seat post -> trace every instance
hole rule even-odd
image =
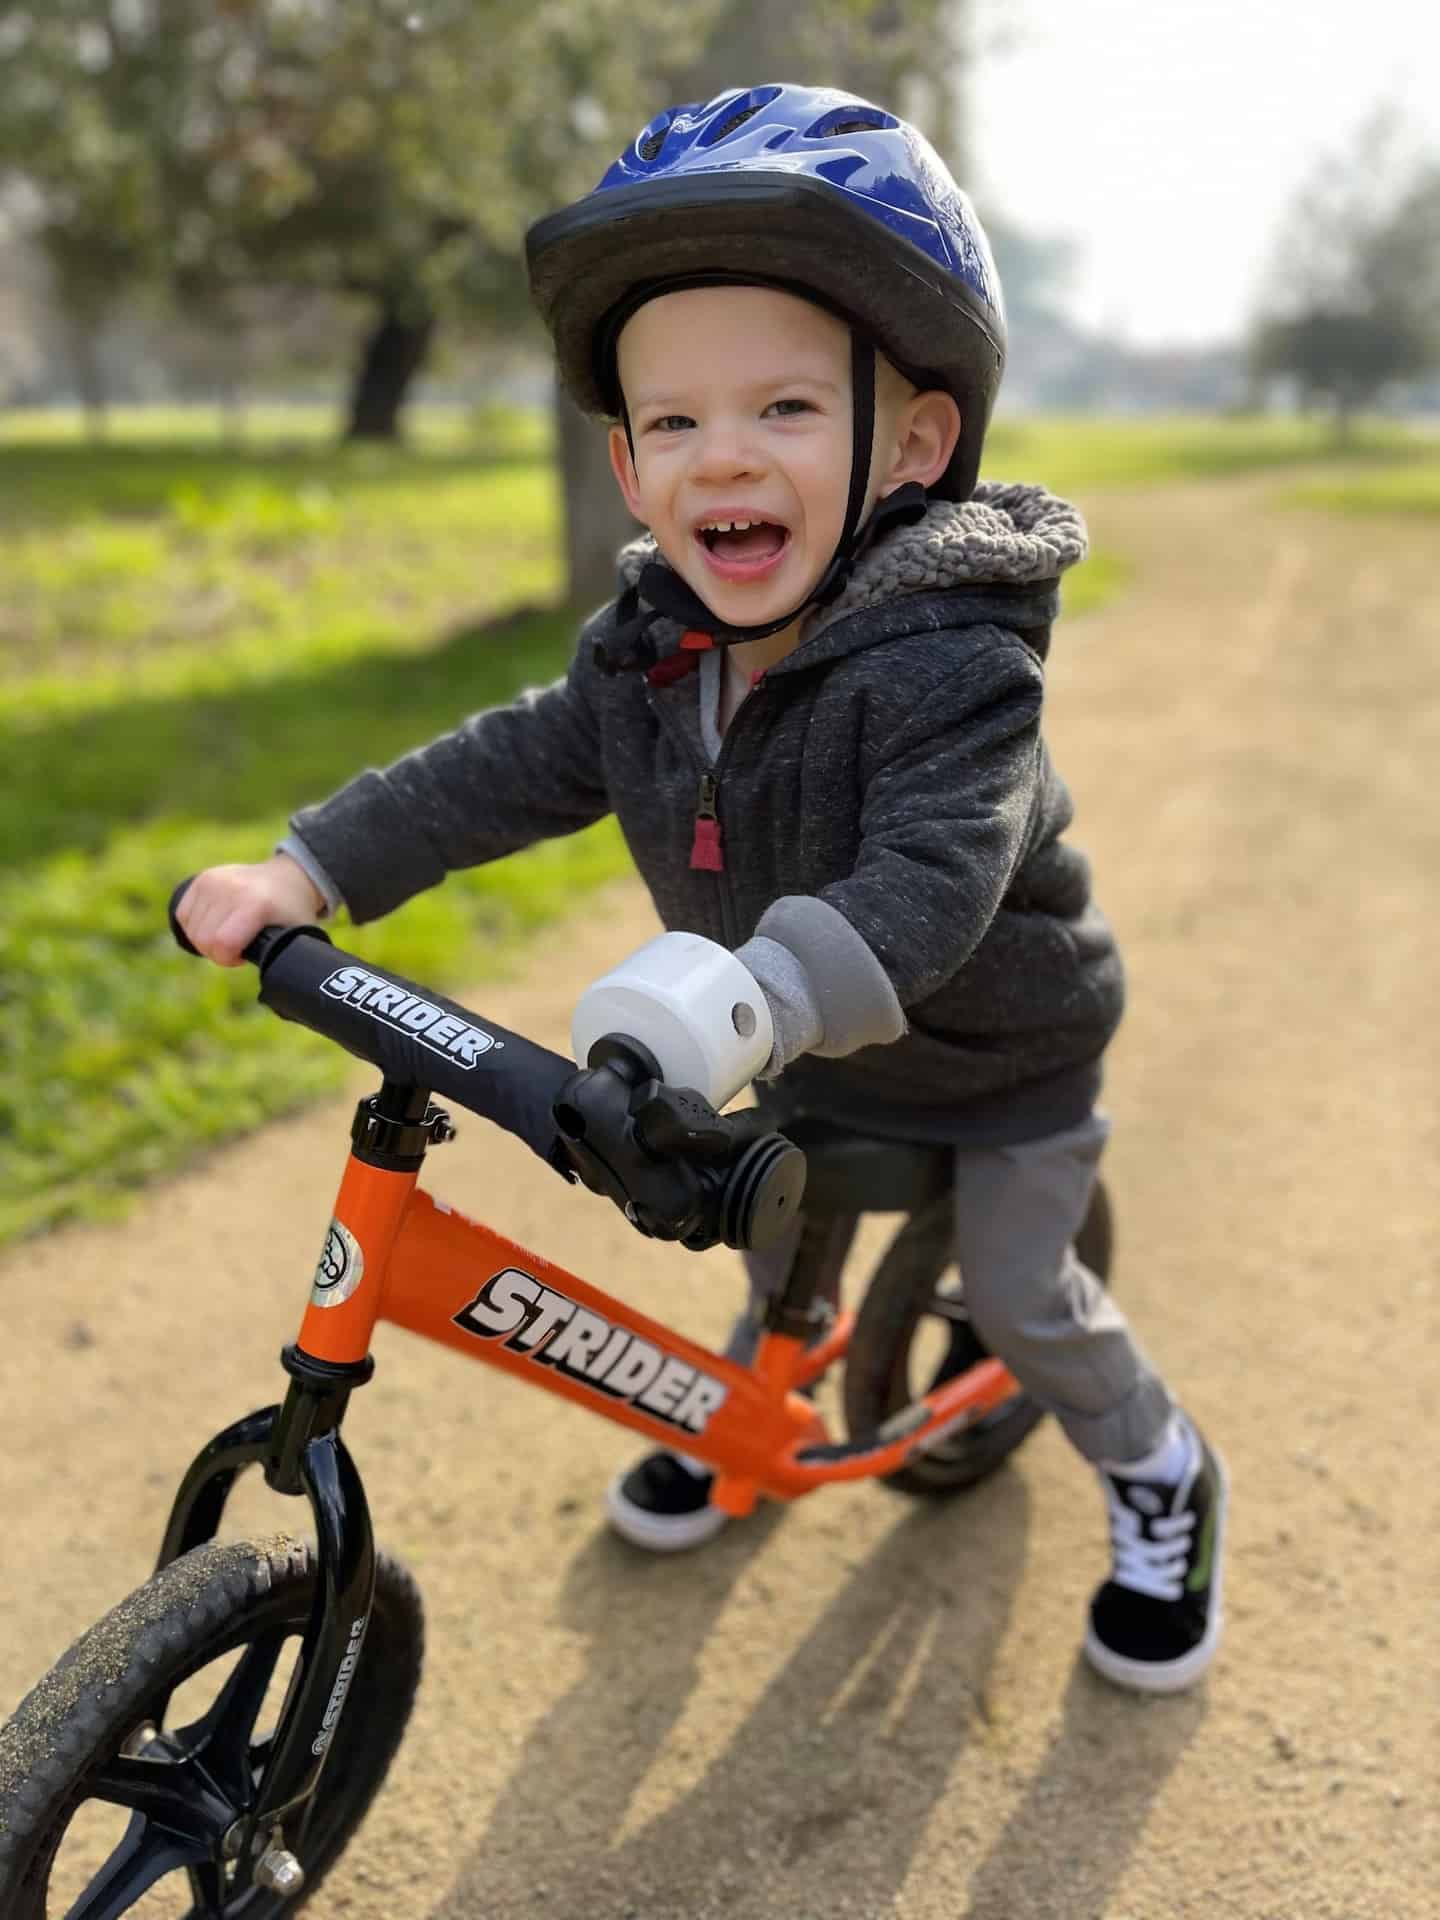
[[[841,1276],[859,1221],[854,1214],[804,1212],[800,1233],[783,1283],[765,1302],[761,1325],[766,1332],[786,1334],[809,1346],[821,1337],[838,1312]]]

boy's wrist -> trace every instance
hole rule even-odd
[[[314,891],[317,902],[315,917],[321,920],[331,917],[344,904],[338,890],[322,866],[298,835],[291,833],[276,846],[274,857],[286,859],[299,869]]]

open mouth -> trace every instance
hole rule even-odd
[[[720,571],[737,576],[745,576],[769,570],[779,559],[789,542],[790,532],[783,524],[757,518],[718,518],[696,524],[695,536],[703,545],[712,564]]]

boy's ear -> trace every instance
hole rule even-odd
[[[636,519],[644,523],[644,516],[641,510],[638,483],[627,437],[623,428],[617,425],[609,429],[608,440],[611,465],[628,509]]]
[[[883,484],[885,492],[912,480],[928,487],[943,475],[953,455],[961,429],[961,412],[952,394],[934,388],[914,395],[903,407],[896,437],[896,458]]]

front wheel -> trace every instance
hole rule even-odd
[[[848,1433],[853,1439],[874,1431],[913,1401],[990,1356],[964,1309],[963,1279],[954,1262],[953,1194],[947,1193],[905,1222],[879,1263],[858,1312],[845,1368],[844,1403]],[[1021,1389],[987,1415],[917,1455],[885,1479],[886,1484],[910,1495],[941,1496],[966,1490],[994,1472],[1039,1424],[1044,1411]],[[1098,1180],[1074,1247],[1081,1261],[1103,1282],[1108,1282],[1113,1250],[1112,1214],[1106,1189]]]
[[[79,1639],[0,1730],[0,1914],[11,1920],[114,1920],[140,1903],[160,1920],[269,1920],[298,1907],[297,1897],[240,1881],[234,1856],[236,1824],[253,1801],[317,1590],[319,1571],[309,1548],[279,1536],[261,1543],[209,1543],[171,1563]],[[422,1659],[423,1627],[419,1594],[405,1569],[378,1555],[374,1598],[361,1659],[298,1851],[307,1895],[337,1858],[385,1776],[412,1707]]]

